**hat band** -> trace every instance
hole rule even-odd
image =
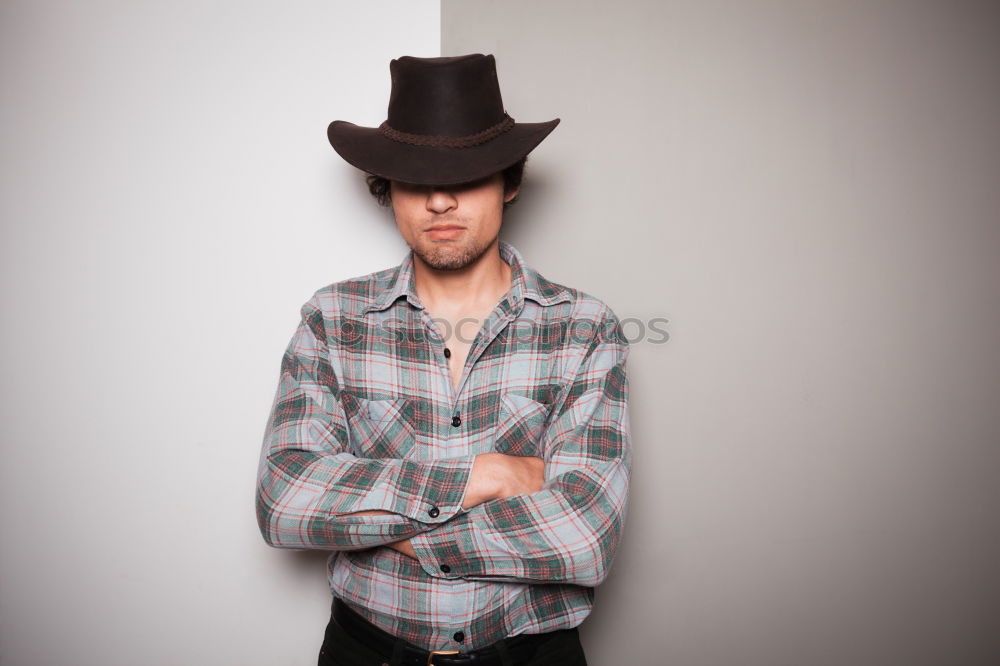
[[[513,119],[505,113],[502,121],[478,133],[460,137],[414,134],[399,131],[389,126],[387,120],[378,127],[382,134],[392,140],[413,145],[456,148],[470,147],[484,143],[511,129],[515,123]]]

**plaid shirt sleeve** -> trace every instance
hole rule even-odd
[[[347,422],[339,396],[338,381],[329,359],[323,315],[314,297],[301,308],[301,320],[282,358],[280,380],[266,428],[259,462],[256,489],[256,516],[264,541],[273,547],[296,549],[361,550],[405,539],[448,520],[460,512],[474,458],[469,456],[424,461],[360,458],[347,451]],[[349,516],[344,514],[365,509],[382,509],[394,515]]]
[[[626,364],[629,347],[616,318],[609,312],[601,329],[614,331],[607,339],[596,338],[589,344],[563,402],[541,439],[546,481],[541,491],[484,502],[438,526],[409,539],[422,568],[432,577],[536,583],[559,582],[594,587],[605,580],[621,537],[626,516],[632,457],[627,407],[628,387]]]

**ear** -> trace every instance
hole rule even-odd
[[[518,194],[520,188],[516,188],[511,191],[504,194],[504,203],[507,203],[514,199]]]

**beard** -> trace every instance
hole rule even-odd
[[[425,263],[432,268],[438,270],[457,270],[465,268],[480,259],[497,238],[490,239],[480,243],[470,236],[459,241],[443,242],[438,243],[428,242],[424,244],[410,245],[411,250]]]

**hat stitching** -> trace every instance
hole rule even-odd
[[[458,148],[469,147],[481,144],[493,139],[514,127],[515,121],[505,112],[504,119],[498,123],[482,131],[475,134],[459,137],[413,134],[399,131],[389,126],[388,121],[382,123],[378,128],[384,136],[395,141],[413,145]]]

